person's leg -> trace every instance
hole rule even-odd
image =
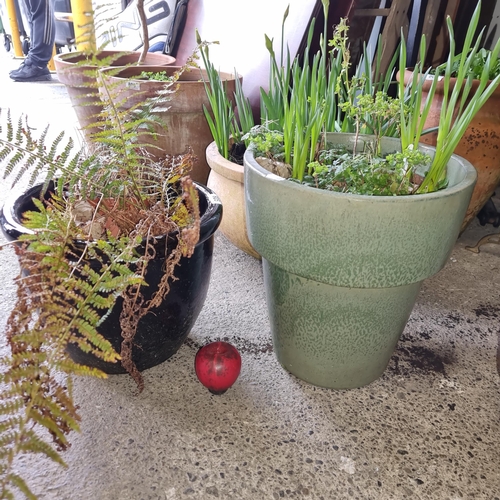
[[[55,37],[55,18],[50,0],[24,0],[28,9],[30,19],[30,34],[31,44],[29,52],[25,60],[19,69],[11,72],[10,77],[17,81],[27,81],[50,80],[51,78],[47,65],[52,56]]]
[[[55,22],[53,9],[50,0],[25,0],[31,14],[31,45],[28,57],[36,66],[46,66],[51,58],[53,53],[53,49],[55,38]]]

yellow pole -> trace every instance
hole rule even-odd
[[[22,46],[20,38],[20,33],[18,24],[17,19],[15,7],[14,0],[6,0],[6,6],[11,29],[12,43],[13,43],[14,53],[16,57],[23,57],[24,55],[22,50]]]
[[[71,6],[75,36],[75,41],[77,50],[89,53],[96,51],[96,46],[94,22],[92,0],[71,0]]]
[[[53,53],[51,58],[49,62],[48,63],[48,69],[51,71],[55,71],[55,64],[53,59],[57,52],[56,49],[56,45],[54,45],[53,49]]]

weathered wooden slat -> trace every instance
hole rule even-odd
[[[379,9],[359,9],[354,12],[355,17],[356,16],[362,16],[371,17],[382,16],[386,17],[390,14],[391,10],[390,8],[381,8]]]

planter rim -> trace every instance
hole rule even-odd
[[[404,82],[407,86],[412,80],[414,72],[412,68],[406,68],[404,74]],[[443,80],[441,76],[436,87],[436,92],[440,94],[443,93],[444,85]],[[429,91],[433,80],[432,78],[427,78],[424,84],[423,89],[425,92]],[[471,92],[475,91],[479,86],[481,82],[477,79],[473,79],[472,84],[470,91]],[[455,86],[457,79],[454,77],[450,77],[450,88],[453,88]],[[500,86],[494,89],[493,95],[500,97]],[[399,70],[396,74],[397,81],[400,81],[400,73]],[[492,80],[488,80],[488,84],[491,83]],[[463,84],[465,86],[465,79]]]
[[[23,192],[17,191],[12,192],[5,202],[1,210],[0,217],[2,228],[13,240],[18,239],[20,234],[26,233],[33,234],[34,232],[24,227],[16,216],[16,208],[21,197],[30,197],[40,190],[41,183],[40,183]],[[222,211],[222,202],[214,191],[206,186],[194,181],[197,191],[204,196],[207,202],[207,207],[200,219],[200,236],[197,245],[202,243],[211,236],[220,223],[221,217],[218,217]],[[155,238],[159,241],[167,235],[160,235]]]
[[[242,183],[244,182],[244,170],[243,166],[228,160],[223,157],[218,150],[216,143],[214,141],[208,145],[206,151],[206,158],[210,168],[225,178]]]
[[[65,65],[72,64],[77,64],[85,58],[85,52],[81,51],[62,53],[54,55],[54,61]],[[115,55],[118,57],[140,54],[140,51],[122,50],[102,50],[97,53],[96,56],[109,57]],[[159,55],[165,62],[161,65],[170,65],[176,62],[176,58],[170,55],[153,52],[147,54],[150,55]],[[95,65],[89,64],[88,67],[92,68]],[[87,65],[82,64],[81,67],[87,67]]]
[[[99,72],[108,77],[108,76],[122,80],[137,80],[141,82],[152,82],[158,84],[164,84],[165,82],[154,80],[149,80],[137,78],[138,75],[133,74],[129,76],[122,76],[124,72],[130,71],[134,73],[140,70],[140,72],[157,72],[164,71],[171,75],[183,67],[174,65],[162,66],[144,65],[138,66],[130,65],[132,66],[124,66],[104,67],[99,69]],[[200,68],[192,68],[183,72],[176,84],[180,83],[185,84],[205,84],[203,77],[203,75],[206,75],[206,71]],[[219,72],[223,81],[230,80],[235,80],[235,75],[232,73],[220,71]],[[194,74],[193,73],[199,72],[199,78],[189,79],[182,79],[186,75]],[[240,75],[237,77],[241,79]]]
[[[457,162],[462,165],[465,171],[464,178],[453,186],[449,186],[441,190],[429,193],[393,196],[378,196],[336,192],[316,188],[292,182],[268,171],[259,165],[255,160],[252,147],[249,147],[245,153],[244,157],[246,162],[251,163],[253,168],[261,175],[276,182],[287,182],[287,184],[292,191],[309,191],[317,193],[317,196],[348,198],[361,201],[368,199],[373,202],[382,204],[387,203],[393,203],[396,197],[402,203],[412,203],[417,198],[430,200],[453,194],[464,189],[464,187],[475,183],[477,178],[477,172],[471,163],[463,157],[453,154],[449,162]],[[423,144],[419,144],[419,149],[424,152],[432,156],[435,151],[434,147]],[[398,138],[385,137],[382,141],[395,147],[401,144]],[[353,139],[355,134],[338,133],[329,133],[330,136],[345,136],[350,135]],[[360,139],[372,137],[360,135]]]

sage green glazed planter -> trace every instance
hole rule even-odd
[[[300,185],[281,178],[259,167],[250,149],[245,155],[245,203],[249,241],[262,257],[267,300],[275,353],[283,367],[304,381],[323,387],[342,389],[361,387],[377,379],[385,370],[415,303],[422,281],[438,272],[446,263],[456,241],[478,175],[471,164],[461,157],[453,156],[448,165],[449,187],[436,193],[408,196],[378,197],[329,192]],[[338,144],[353,144],[354,134],[330,134],[330,140]],[[387,138],[383,142],[383,149],[388,152],[400,149],[399,140]],[[432,156],[435,148],[422,145],[421,149]]]

